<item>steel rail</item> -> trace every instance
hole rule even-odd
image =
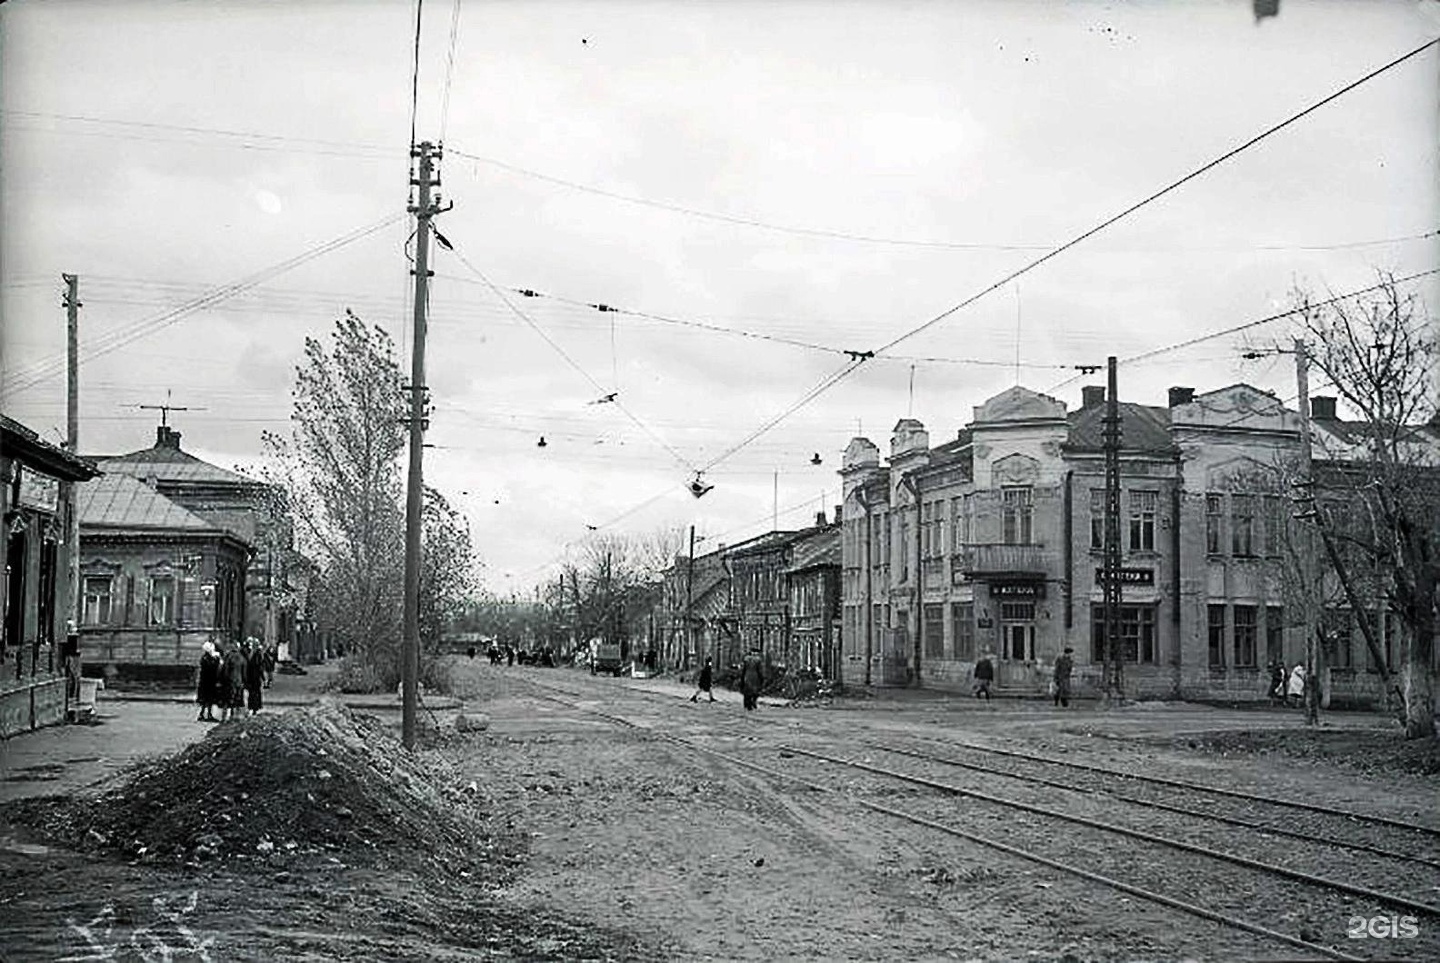
[[[1257,924],[1131,884],[1021,848],[870,801],[852,797],[794,774],[775,769],[737,757],[603,711],[567,702],[554,696],[540,695],[544,699],[611,721],[627,728],[643,731],[688,749],[709,755],[736,766],[754,771],[775,779],[798,784],[811,791],[841,795],[862,808],[934,830],[1078,877],[1192,916],[1284,943],[1330,959],[1363,963],[1364,959]],[[527,679],[536,688],[548,688],[576,696],[584,695]]]
[[[1213,858],[1309,884],[1355,895],[1430,916],[1440,918],[1440,906],[1418,901],[1405,896],[1387,893],[1222,851],[1129,828],[1105,823],[1086,817],[1062,812],[929,779],[791,746],[780,746],[779,751],[801,755],[966,797],[1041,815]]]
[[[1080,786],[1043,777],[1012,772],[954,759],[937,756],[870,741],[867,746],[879,750],[975,771],[1077,792],[1097,795],[1102,794],[1124,802],[1146,807],[1310,842],[1316,842],[1394,859],[1418,863],[1440,870],[1440,861],[1367,844],[1346,841],[1203,811],[1114,792],[1104,789]]]
[[[989,747],[961,741],[945,741],[946,745],[1082,770],[1174,787],[1196,790],[1231,797],[1374,823],[1439,836],[1440,829],[1381,816],[1371,815],[1321,805],[1300,802],[1235,790],[1206,786],[1188,781],[1159,776],[1143,775],[1090,764],[1073,762],[993,747]]]

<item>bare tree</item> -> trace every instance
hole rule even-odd
[[[1434,378],[1440,359],[1433,323],[1416,294],[1401,291],[1391,275],[1382,274],[1380,290],[1364,300],[1318,302],[1305,290],[1295,292],[1295,304],[1310,340],[1313,361],[1359,421],[1345,424],[1339,449],[1317,453],[1315,492],[1322,533],[1329,533],[1331,561],[1351,573],[1357,564],[1375,571],[1379,587],[1403,626],[1401,668],[1407,739],[1434,736],[1434,648],[1440,585],[1440,428]],[[1363,512],[1364,524],[1356,524],[1357,512]]]

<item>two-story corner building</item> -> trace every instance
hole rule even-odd
[[[246,604],[245,573],[252,554],[251,546],[229,530],[191,512],[136,478],[118,472],[81,484],[77,497],[81,536],[81,610],[79,623],[86,674],[103,674],[114,671],[147,678],[188,678],[206,641],[238,640],[243,634]]]
[[[95,465],[41,439],[35,431],[0,414],[0,519],[4,519],[5,567],[0,594],[0,738],[19,730],[59,723],[65,716],[65,686],[57,652],[72,607],[68,575],[71,557],[65,532],[73,511],[76,485],[99,474]]]
[[[107,474],[123,474],[142,481],[158,493],[216,528],[226,530],[254,550],[245,574],[244,636],[253,636],[292,656],[298,647],[306,585],[312,570],[293,549],[293,533],[286,529],[274,510],[275,496],[272,486],[202,460],[181,449],[181,433],[166,425],[157,426],[155,445],[121,455],[98,458],[97,462]]]
[[[791,563],[785,573],[788,586],[790,631],[784,659],[788,666],[817,669],[823,678],[844,681],[838,674],[840,662],[840,524],[829,522],[823,513],[818,513],[815,527],[803,533],[791,544]]]
[[[1105,652],[1103,388],[1086,388],[1080,410],[1019,386],[985,401],[953,441],[931,448],[923,425],[904,418],[894,431],[887,465],[867,438],[851,441],[841,471],[845,494],[842,551],[843,654],[848,680],[964,688],[979,655],[990,653],[996,663],[999,689],[1041,691],[1061,650],[1073,647],[1080,690],[1098,686]],[[1299,442],[1299,419],[1272,395],[1242,384],[1196,396],[1192,389],[1172,388],[1166,407],[1121,403],[1121,645],[1131,697],[1263,698],[1269,661],[1296,662],[1305,651],[1292,589],[1287,589],[1282,556],[1290,525],[1289,482]]]

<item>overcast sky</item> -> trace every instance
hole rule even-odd
[[[885,449],[895,420],[913,415],[941,442],[970,420],[973,405],[1018,382],[1078,406],[1081,385],[1070,366],[1130,356],[1275,313],[1296,282],[1337,293],[1439,265],[1440,56],[1431,48],[864,365],[752,443],[729,451],[858,351],[882,346],[1264,129],[1440,34],[1435,0],[1281,3],[1280,16],[1256,22],[1248,0],[1193,2],[486,2],[425,2],[416,132],[445,144],[442,194],[456,206],[436,221],[457,252],[436,251],[428,377],[435,409],[425,471],[468,515],[490,587],[525,589],[598,527],[633,533],[695,523],[705,549],[780,527],[801,527],[838,500],[840,451],[860,431]],[[171,416],[187,450],[225,467],[256,462],[262,430],[286,430],[293,371],[305,336],[324,336],[347,306],[409,346],[407,179],[414,2],[12,1],[1,6],[3,410],[56,441],[65,429],[61,271],[81,275],[83,357],[152,318],[146,334],[87,360],[82,369],[82,451],[110,454],[149,446],[165,394],[195,410]],[[1292,359],[1241,360],[1241,350],[1288,341],[1293,329],[1278,323],[1120,367],[1121,398],[1160,405],[1170,384],[1209,390],[1243,380],[1293,399]],[[375,231],[163,325],[166,311],[377,224]],[[716,489],[697,502],[685,487],[700,468]],[[503,290],[559,350],[497,298],[485,278]],[[1434,278],[1417,286],[1432,307],[1440,300]],[[624,405],[590,404],[613,390]]]

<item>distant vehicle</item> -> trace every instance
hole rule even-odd
[[[619,643],[609,643],[597,638],[589,641],[590,672],[593,676],[599,672],[609,672],[618,678],[622,673],[623,665],[621,653],[621,647]]]

